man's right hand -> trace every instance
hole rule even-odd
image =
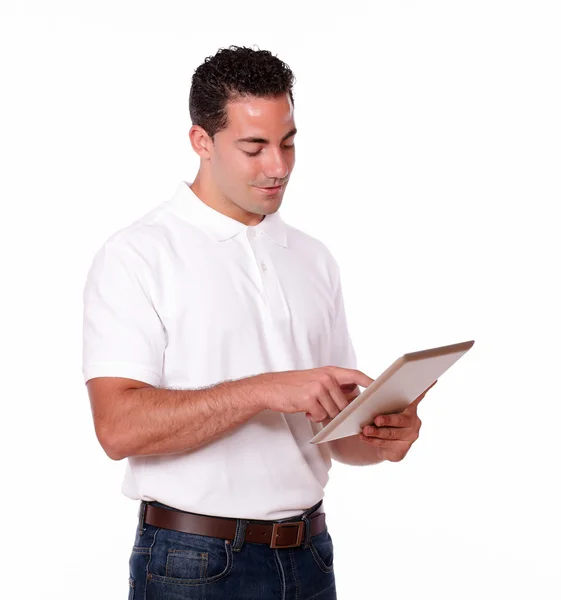
[[[283,413],[296,413],[301,412],[308,413],[311,421],[319,423],[329,418],[333,418],[349,404],[349,393],[359,385],[365,388],[375,381],[361,371],[334,366],[326,366],[313,369],[266,373],[251,378],[257,385],[256,393],[260,396],[258,400],[264,408]],[[356,391],[351,397],[356,397]]]

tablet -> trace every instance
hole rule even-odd
[[[361,433],[364,426],[371,425],[375,417],[381,414],[388,414],[402,411],[426,390],[462,356],[473,346],[474,340],[408,353],[397,359],[369,386],[309,441],[315,444],[325,442]]]

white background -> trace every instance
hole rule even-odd
[[[297,162],[281,211],[283,219],[326,242],[340,263],[350,328],[362,370],[375,378],[402,353],[473,339],[476,345],[434,387],[420,405],[421,436],[404,461],[369,467],[333,466],[325,500],[334,545],[339,598],[443,599],[558,598],[560,593],[559,440],[560,407],[559,224],[561,137],[561,13],[557,2],[484,1],[284,2],[195,3],[175,1],[122,0],[25,2],[0,0],[0,164],[2,303],[2,542],[3,588],[17,586],[17,598],[124,599],[138,506],[119,492],[126,463],[110,461],[96,441],[81,365],[82,288],[93,255],[107,237],[172,195],[179,181],[195,178],[199,160],[189,145],[188,99],[191,75],[204,58],[233,43],[267,49],[289,64],[296,76]]]

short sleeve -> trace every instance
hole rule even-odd
[[[336,284],[334,298],[334,319],[331,340],[331,359],[330,364],[344,368],[357,369],[357,358],[348,328],[339,267],[336,267]]]
[[[88,273],[83,293],[83,343],[82,370],[85,382],[94,377],[121,377],[139,380],[157,387],[161,381],[166,343],[166,332],[154,306],[148,289],[146,268],[137,256],[129,249],[108,241],[96,254]]]

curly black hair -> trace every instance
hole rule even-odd
[[[289,67],[269,51],[231,45],[227,48],[220,48],[214,56],[205,58],[204,62],[193,73],[189,99],[189,108],[192,124],[202,127],[213,141],[216,133],[226,128],[228,124],[226,105],[230,101],[249,96],[266,98],[277,97],[287,93],[294,105],[292,90],[295,80],[294,75]]]

